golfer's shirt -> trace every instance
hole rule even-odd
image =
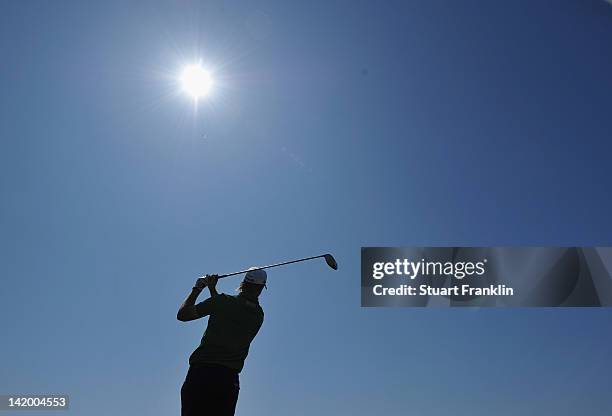
[[[207,328],[198,347],[192,354],[189,360],[190,365],[205,364],[221,365],[240,372],[244,365],[244,361],[248,354],[250,344],[258,332],[263,322],[264,314],[257,300],[247,299],[242,295],[232,296],[224,294],[219,294],[196,305],[198,313],[204,316],[210,315]]]

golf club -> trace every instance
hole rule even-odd
[[[326,263],[331,269],[337,270],[338,268],[337,262],[331,254],[323,254],[321,255],[315,256],[298,259],[270,265],[250,269],[251,271],[264,269],[276,267],[285,265],[293,263],[301,262],[318,258],[324,258]],[[218,278],[222,278],[245,273],[250,270],[248,269],[244,270],[227,274],[219,275]]]

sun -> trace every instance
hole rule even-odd
[[[199,64],[193,64],[185,67],[182,69],[180,77],[180,83],[183,91],[191,96],[196,100],[207,96],[210,92],[213,82],[210,72],[208,71]]]

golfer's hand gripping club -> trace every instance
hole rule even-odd
[[[198,278],[195,283],[194,288],[201,290],[208,286],[210,290],[214,290],[216,286],[218,279],[218,275],[214,274],[211,275],[207,275],[203,277]]]

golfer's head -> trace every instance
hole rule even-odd
[[[250,270],[255,268],[253,267],[248,270],[243,279],[238,289],[240,293],[242,293],[254,296],[259,296],[262,291],[266,285],[267,277],[265,270]]]

